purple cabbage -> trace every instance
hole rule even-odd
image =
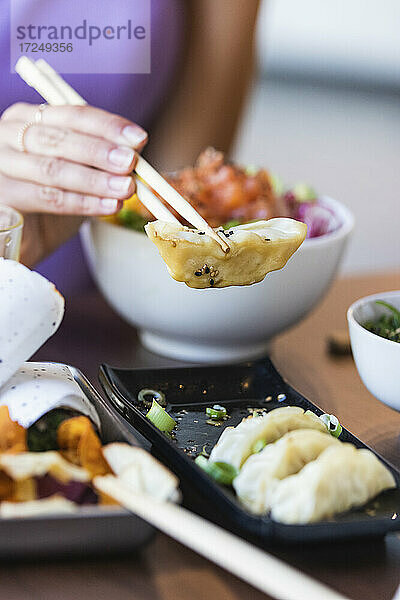
[[[340,221],[332,209],[322,203],[322,201],[317,199],[308,201],[304,201],[298,200],[293,192],[289,191],[284,195],[284,199],[288,208],[291,217],[297,220],[304,222],[307,226],[307,238],[313,238],[321,236],[334,231],[340,226]]]
[[[338,228],[339,224],[338,218],[330,208],[322,205],[317,201],[316,203],[308,202],[300,203],[295,212],[294,218],[303,222],[307,225],[307,238],[313,238],[322,236],[333,231]]]
[[[98,496],[90,486],[88,483],[73,481],[67,483],[63,483],[50,475],[49,473],[43,476],[35,478],[37,494],[38,499],[46,498],[56,494],[58,494],[73,502],[80,505],[87,504],[98,504]]]

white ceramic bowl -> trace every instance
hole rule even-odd
[[[387,309],[375,304],[375,300],[385,300],[400,310],[400,290],[372,295],[361,299],[352,304],[349,309],[347,315],[353,355],[360,376],[367,389],[379,400],[395,409],[400,411],[400,343],[385,339],[365,329],[362,324],[369,320],[374,320],[383,314],[387,313]]]
[[[323,202],[333,208],[342,224],[337,230],[322,237],[306,240],[282,270],[271,273],[261,282],[252,286],[202,290],[192,289],[170,277],[157,249],[145,235],[101,220],[93,219],[83,227],[82,238],[91,271],[106,299],[122,317],[139,329],[139,335],[143,345],[152,351],[169,357],[196,362],[231,362],[263,356],[267,351],[271,338],[297,322],[309,312],[326,292],[335,275],[353,225],[353,216],[341,203],[325,197]]]

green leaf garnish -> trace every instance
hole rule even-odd
[[[41,452],[59,449],[57,437],[57,431],[59,426],[63,421],[77,415],[76,411],[65,409],[55,409],[44,415],[28,428],[27,433],[27,444],[29,452]]]
[[[270,174],[270,179],[274,193],[278,196],[282,196],[284,194],[285,188],[283,181],[280,177],[276,175]]]
[[[240,221],[236,219],[233,219],[222,225],[222,228],[225,230],[230,229],[233,227],[235,227],[241,224],[241,222]]]
[[[249,165],[245,167],[245,171],[246,175],[251,176],[255,176],[260,170],[260,168],[254,165]]]
[[[384,314],[382,315],[374,321],[366,321],[363,325],[367,330],[379,336],[394,342],[400,342],[400,311],[392,305],[379,299],[376,304],[384,307],[390,311],[390,314]]]
[[[385,307],[391,311],[399,320],[400,318],[400,311],[392,305],[384,301],[380,300],[379,300],[375,302],[377,304]]]
[[[307,184],[303,183],[297,183],[291,190],[294,195],[297,202],[312,202],[317,199],[317,195],[315,191],[312,187]]]
[[[140,232],[144,232],[144,226],[147,224],[148,220],[143,217],[138,213],[128,208],[122,208],[117,215],[117,219],[120,224],[130,229]]]

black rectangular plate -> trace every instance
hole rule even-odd
[[[286,383],[278,373],[269,359],[237,365],[157,369],[119,369],[104,365],[100,368],[100,381],[106,394],[117,411],[152,444],[152,451],[180,477],[185,504],[230,530],[261,545],[273,541],[280,541],[298,543],[382,536],[391,531],[400,530],[400,497],[400,473],[391,465],[382,459],[395,476],[398,488],[383,493],[363,508],[343,513],[325,521],[309,525],[286,525],[273,521],[267,516],[254,516],[244,509],[229,488],[218,484],[196,465],[193,459],[204,448],[210,451],[217,441],[225,426],[234,426],[251,413],[247,409],[262,408],[268,411],[277,407],[293,405],[322,414],[321,410]],[[137,400],[137,394],[143,387],[164,392],[168,403],[166,410],[178,423],[176,439],[172,440],[158,430],[145,416],[147,411]],[[220,428],[206,423],[205,408],[215,403],[224,404],[230,417]],[[361,448],[368,447],[344,428],[340,439]],[[284,394],[284,399],[278,400],[278,396]],[[266,401],[267,396],[272,396],[272,400]]]
[[[152,539],[155,531],[149,524],[120,507],[105,507],[93,505],[81,508],[78,513],[9,519],[0,519],[0,558],[4,560],[73,557],[136,551]],[[123,442],[139,446],[137,436],[129,431],[130,427],[119,418],[78,369],[72,367],[68,367],[73,377],[96,410],[101,422],[101,436],[103,443]]]

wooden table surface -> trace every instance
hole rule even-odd
[[[260,600],[267,597],[164,535],[158,535],[154,542],[137,555],[70,561],[43,561],[7,564],[0,567],[1,599],[8,600],[154,600],[241,600],[245,599]],[[272,352],[274,362],[285,378],[300,391],[324,409],[339,416],[342,423],[400,469],[400,414],[376,401],[363,386],[357,374],[352,357],[332,358],[326,353],[326,335],[333,329],[346,327],[345,310],[353,300],[371,293],[392,289],[400,289],[400,276],[395,273],[343,279],[337,281],[322,304],[301,324],[275,341]],[[152,355],[138,345],[135,332],[118,318],[94,290],[67,300],[67,310],[64,322],[58,333],[37,355],[35,359],[67,362],[80,368],[95,383],[99,363],[104,361],[119,366],[175,365],[173,361]],[[390,535],[384,540],[276,549],[270,551],[354,600],[390,600],[400,580],[400,535]]]

